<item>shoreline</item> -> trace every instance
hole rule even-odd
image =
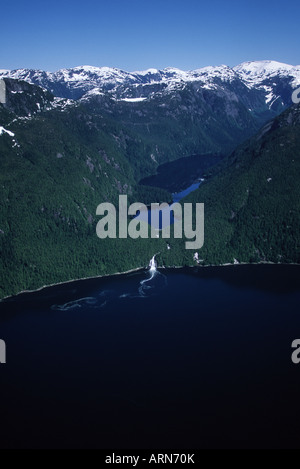
[[[21,295],[26,294],[36,293],[48,288],[55,287],[61,285],[65,285],[77,282],[88,280],[94,280],[102,278],[106,278],[116,276],[125,275],[136,272],[142,271],[147,269],[147,267],[138,267],[127,271],[89,277],[85,277],[56,283],[43,286],[33,290],[23,290],[16,294],[5,297],[0,299],[0,303],[4,301],[9,299],[16,298]],[[278,263],[270,262],[248,263],[244,263],[240,262],[242,263],[232,264],[228,263],[224,264],[203,265],[199,264],[192,266],[171,266],[157,267],[158,271],[160,269],[164,270],[171,269],[184,269],[205,268],[228,267],[248,266],[261,265],[267,265],[290,266],[300,266],[300,264],[296,263]]]
[[[48,288],[55,287],[61,285],[65,285],[77,282],[88,280],[94,280],[102,278],[106,278],[115,276],[120,275],[124,275],[143,270],[145,270],[145,267],[141,267],[137,268],[131,269],[127,271],[114,273],[112,274],[108,274],[96,276],[79,278],[78,279],[74,279],[47,285],[43,285],[43,286],[33,290],[25,290],[21,291],[16,294],[7,296],[3,298],[0,299],[0,303],[6,300],[10,299],[15,298],[21,295],[26,294],[36,293]]]

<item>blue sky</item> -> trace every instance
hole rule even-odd
[[[2,4],[0,10],[1,18],[0,35],[1,39],[0,56],[0,69],[37,68],[52,71],[78,65],[111,66],[130,71],[172,66],[187,70],[199,68],[203,66],[225,64],[232,66],[247,60],[257,60],[272,59],[296,65],[300,64],[300,1],[288,0],[284,2],[255,0],[246,4],[242,1],[198,0],[111,0],[103,1],[86,0],[81,2],[65,0],[49,2],[16,0]]]

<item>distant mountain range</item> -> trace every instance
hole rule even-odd
[[[53,73],[39,70],[21,69],[11,71],[5,70],[0,70],[0,77],[12,78],[25,81],[42,87],[50,91],[57,97],[73,99],[78,99],[96,94],[109,92],[112,97],[119,99],[141,100],[150,98],[159,93],[171,93],[176,90],[183,89],[189,84],[193,84],[204,90],[215,90],[225,88],[229,85],[244,86],[248,89],[260,91],[264,98],[266,105],[276,108],[290,104],[290,89],[300,85],[300,66],[294,66],[273,61],[256,61],[252,62],[246,62],[232,68],[225,65],[205,67],[194,71],[184,71],[174,68],[167,68],[163,70],[151,69],[144,71],[131,73],[114,68],[103,67],[81,66],[69,69],[63,69]]]
[[[31,94],[38,97],[42,89],[52,94],[54,98],[48,97],[48,106],[37,98],[28,113],[28,118],[38,112],[54,109],[65,111],[70,108],[83,106],[85,112],[113,120],[119,123],[149,143],[149,158],[153,161],[143,166],[145,170],[142,177],[153,173],[157,165],[185,156],[208,153],[228,154],[241,142],[252,135],[270,119],[275,117],[293,103],[291,98],[293,91],[300,83],[300,66],[296,67],[272,61],[263,62],[247,62],[230,69],[228,66],[206,67],[198,70],[187,72],[172,68],[161,70],[151,69],[141,72],[131,73],[112,68],[84,66],[52,73],[43,71],[22,69],[13,71],[0,71],[0,78],[37,85],[39,90]],[[10,110],[9,103],[17,103],[15,94],[19,94],[19,114],[22,90],[11,90],[6,108]],[[17,87],[12,82],[8,87]],[[26,86],[22,93],[28,93]]]

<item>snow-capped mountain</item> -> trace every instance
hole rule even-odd
[[[241,64],[237,66],[233,69],[245,83],[252,87],[256,87],[263,84],[267,80],[274,78],[291,78],[294,80],[290,83],[295,86],[300,86],[300,66],[294,66],[274,61],[258,61],[256,62],[246,62]]]
[[[0,70],[0,77],[4,77],[27,81],[28,82],[43,87],[52,92],[55,96],[63,98],[79,99],[88,93],[95,94],[102,92],[109,92],[113,95],[126,98],[126,91],[131,92],[134,90],[139,94],[143,91],[144,95],[135,97],[148,97],[155,85],[157,90],[165,89],[172,90],[177,87],[181,87],[190,82],[200,82],[207,88],[213,87],[212,82],[216,80],[231,81],[238,78],[237,74],[233,70],[226,66],[214,67],[208,67],[193,71],[184,71],[174,68],[167,68],[163,70],[152,69],[130,73],[115,68],[101,67],[82,66],[69,69],[63,69],[53,73],[37,70],[21,69],[12,71],[4,70]]]
[[[258,90],[265,94],[265,102],[269,105],[273,105],[275,101],[279,99],[286,105],[291,89],[300,85],[300,66],[294,66],[273,61],[260,61],[256,62],[246,62],[233,68],[224,65],[207,67],[192,71],[183,71],[176,68],[167,68],[163,70],[151,69],[144,71],[128,72],[114,68],[102,67],[82,66],[69,69],[63,69],[53,73],[37,70],[20,69],[12,71],[0,70],[0,77],[7,77],[26,81],[44,88],[50,91],[56,96],[62,98],[79,99],[85,96],[92,96],[96,94],[109,93],[116,99],[133,99],[146,98],[160,92],[169,92],[183,88],[189,84],[196,83],[203,89],[211,90],[216,89],[224,84],[236,83],[237,85],[243,85],[250,89]]]
[[[267,81],[274,78],[279,79],[288,79],[292,87],[300,86],[300,66],[294,66],[272,61],[261,61],[259,62],[245,62],[233,68],[224,65],[213,67],[206,67],[191,71],[185,71],[174,68],[167,68],[163,70],[151,69],[132,73],[114,68],[84,66],[60,70],[54,73],[37,70],[22,69],[16,70],[0,70],[0,76],[28,81],[30,83],[44,87],[59,97],[79,99],[94,88],[104,91],[116,92],[120,86],[137,87],[141,85],[161,85],[171,90],[186,83],[197,82],[202,83],[204,88],[211,89],[216,81],[230,82],[238,80],[252,88],[260,87]]]
[[[247,62],[232,68],[225,65],[201,68],[193,71],[183,71],[176,68],[167,68],[163,70],[149,69],[145,71],[127,72],[113,68],[84,66],[61,70],[53,73],[43,71],[22,69],[13,71],[0,70],[0,77],[4,78],[8,94],[7,101],[4,107],[18,116],[30,118],[44,112],[54,110],[76,115],[76,109],[80,107],[79,119],[82,111],[93,128],[93,116],[111,120],[127,126],[142,139],[147,134],[147,141],[152,140],[153,146],[150,152],[150,161],[162,163],[180,155],[212,152],[216,153],[233,151],[236,145],[252,135],[263,125],[292,104],[292,93],[300,82],[300,66],[293,66],[270,61],[262,62]],[[165,140],[169,140],[165,147],[158,148],[156,142],[161,140],[162,132]],[[178,145],[174,151],[173,142],[178,140]],[[4,120],[1,125],[6,129]]]
[[[299,86],[300,86],[300,66],[294,66],[274,61],[263,61],[259,62],[246,62],[234,67],[235,72],[239,75],[240,79],[250,88],[264,92],[266,104],[271,108],[277,107],[282,105],[285,106],[291,104],[291,91]]]

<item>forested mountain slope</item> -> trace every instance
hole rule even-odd
[[[220,166],[208,180],[184,201],[196,203],[200,202],[205,203],[205,243],[198,255],[202,265],[247,262],[300,263],[299,233],[300,229],[300,105],[295,105],[266,126],[254,137],[236,149]],[[192,265],[190,253],[185,250],[182,242],[174,240],[172,249],[163,254],[161,262],[166,265]]]

